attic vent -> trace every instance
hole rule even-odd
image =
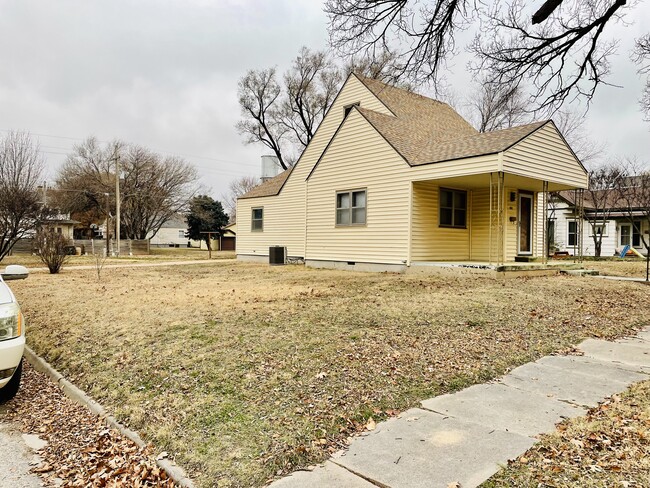
[[[353,107],[358,106],[356,107],[360,106],[360,102],[356,102],[351,104],[343,106],[344,113],[344,117],[348,117],[347,116]]]

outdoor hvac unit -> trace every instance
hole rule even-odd
[[[286,257],[287,253],[286,251],[286,247],[282,246],[271,246],[269,249],[269,265],[284,265],[286,262]]]

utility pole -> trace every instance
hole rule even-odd
[[[115,225],[116,235],[115,233],[116,250],[115,255],[119,258],[120,252],[120,245],[121,223],[121,209],[120,186],[120,167],[119,154],[117,144],[114,148],[114,154],[116,170],[116,220]]]
[[[106,200],[106,224],[105,228],[106,232],[106,257],[108,258],[110,255],[110,202],[109,198],[110,194],[105,192]]]

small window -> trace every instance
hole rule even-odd
[[[591,236],[601,236],[605,237],[608,235],[607,232],[607,223],[603,224],[599,224],[593,225],[592,223],[591,230],[592,228]]]
[[[577,222],[575,221],[568,221],[568,236],[567,243],[568,241],[568,246],[576,246],[578,241],[577,238]]]
[[[336,225],[342,226],[355,225],[366,225],[366,190],[357,190],[355,191],[337,192],[336,199]]]
[[[252,208],[252,222],[251,231],[263,231],[263,208]]]
[[[441,189],[439,193],[440,197],[439,208],[440,206],[440,213],[439,220],[440,226],[445,227],[466,228],[467,204],[467,192],[462,190]]]
[[[184,239],[185,237],[185,230],[178,230],[178,238],[180,239]]]

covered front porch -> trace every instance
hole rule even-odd
[[[505,265],[526,265],[525,269],[532,270],[535,266],[548,265],[547,204],[549,192],[564,190],[576,190],[577,201],[582,201],[582,191],[566,184],[532,178],[501,171],[456,177],[413,181],[411,185],[411,204],[409,263],[412,267],[463,263],[467,269],[488,269],[495,270]]]

